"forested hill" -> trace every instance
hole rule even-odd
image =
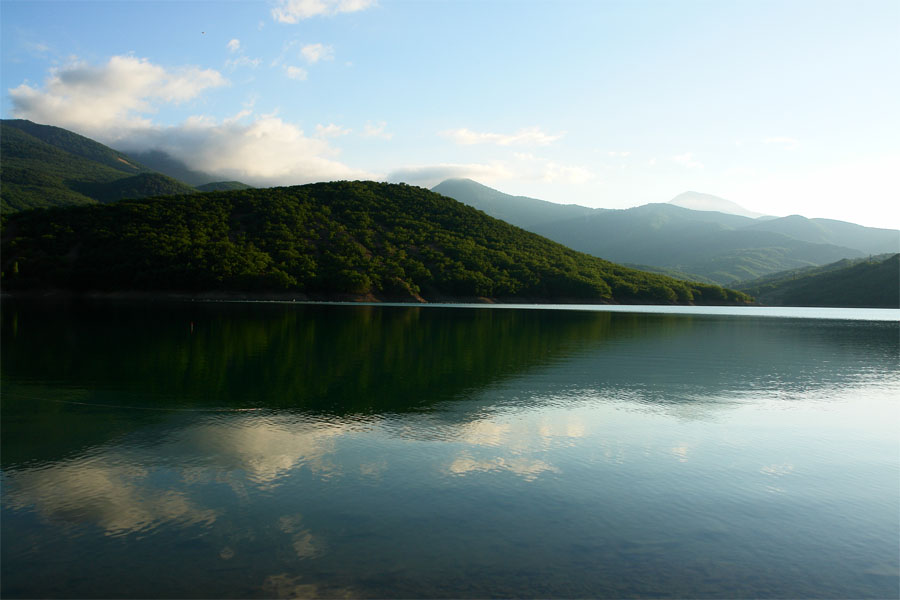
[[[827,265],[779,273],[741,284],[741,289],[757,297],[763,304],[790,306],[822,306],[900,308],[900,254],[853,260],[843,260]]]
[[[352,294],[388,299],[421,298],[429,300],[470,299],[476,297],[592,302],[725,304],[749,302],[749,296],[716,286],[682,281],[631,269],[577,252],[488,216],[478,210],[422,188],[371,182],[334,182],[282,188],[240,190],[23,212],[4,217],[2,236],[2,275],[4,292],[57,289],[75,291],[178,291],[183,292],[238,291],[255,293],[296,292],[318,297]]]

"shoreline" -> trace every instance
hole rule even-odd
[[[67,290],[0,291],[0,298],[56,301],[98,300],[105,301],[122,300],[147,301],[254,302],[341,303],[349,304],[364,303],[381,303],[420,305],[429,304],[537,304],[635,306],[659,305],[652,302],[620,302],[596,299],[529,297],[500,298],[451,296],[436,295],[425,298],[421,296],[334,293],[270,292],[247,292],[221,291],[192,293],[172,291],[155,291],[75,292]],[[755,303],[684,304],[672,303],[663,306],[762,306]]]

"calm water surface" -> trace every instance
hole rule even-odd
[[[896,311],[782,312],[772,316],[763,311],[634,311],[264,304],[114,304],[31,306],[5,302],[2,308],[2,597],[636,597],[896,598],[900,593],[900,331]]]

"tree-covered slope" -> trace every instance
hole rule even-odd
[[[216,181],[196,186],[196,189],[204,192],[215,191],[227,191],[249,189],[253,187],[238,181]]]
[[[73,183],[72,187],[82,193],[102,203],[112,202],[124,199],[137,199],[154,196],[195,194],[198,190],[181,182],[159,173],[142,173],[133,176],[102,183],[93,183],[83,182]]]
[[[845,259],[828,265],[808,268],[779,273],[740,284],[739,289],[755,296],[764,304],[788,306],[823,306],[900,308],[900,253],[889,256],[852,260]]]
[[[715,286],[686,282],[639,271],[587,256],[488,216],[478,210],[420,188],[369,182],[337,182],[282,188],[221,192],[18,213],[5,218],[2,239],[3,286],[5,291],[55,289],[79,291],[128,290],[297,292],[323,295],[345,293],[386,297],[540,299],[563,301],[715,304],[749,301],[745,295]]]
[[[91,139],[62,128],[34,123],[30,121],[21,119],[2,120],[5,134],[8,127],[16,129],[64,152],[97,163],[101,164],[129,175],[153,171],[124,154]]]
[[[164,175],[154,172],[120,153],[94,141],[61,128],[41,125],[21,120],[3,120],[0,127],[0,211],[7,213],[36,208],[106,202],[127,198],[141,198],[164,194],[196,193],[195,189]]]

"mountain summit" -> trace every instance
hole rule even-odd
[[[734,202],[713,195],[689,191],[678,195],[673,199],[669,201],[669,204],[698,211],[714,211],[743,216],[751,218],[756,218],[764,216],[762,213],[758,213],[748,210]]]

